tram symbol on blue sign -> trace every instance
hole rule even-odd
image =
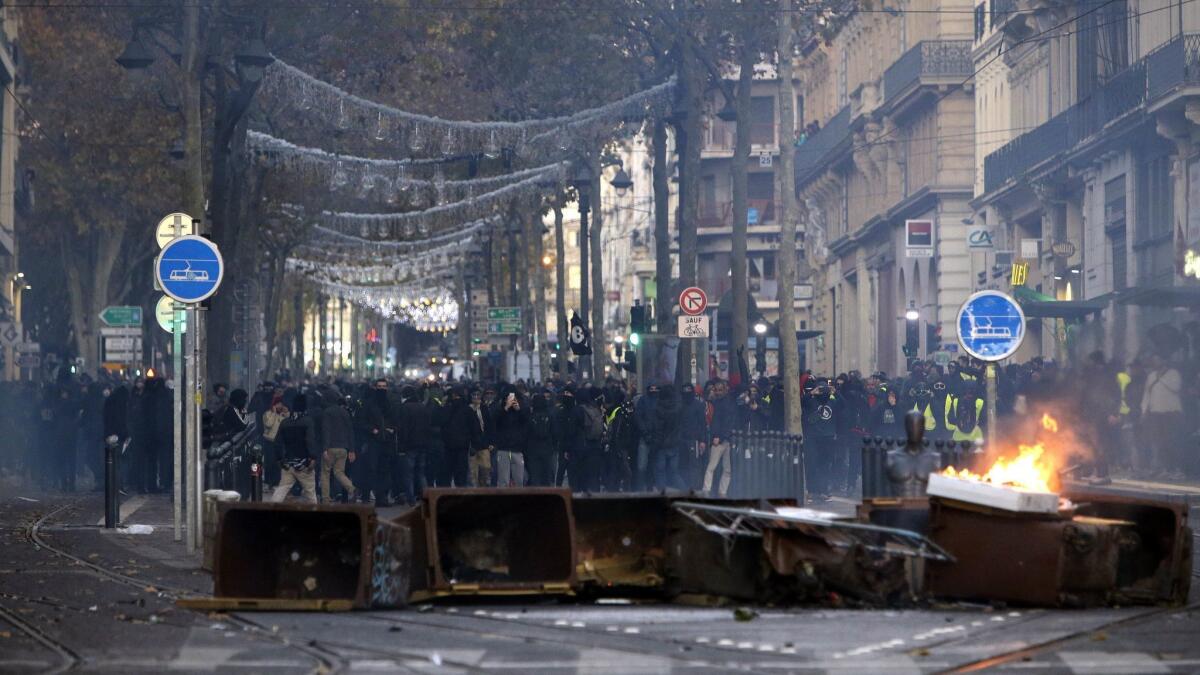
[[[1013,298],[998,291],[987,290],[975,293],[963,304],[958,313],[957,324],[959,342],[968,354],[984,361],[998,361],[1008,357],[1017,351],[1024,337],[1026,323],[1023,311]]]
[[[160,253],[155,265],[155,273],[164,293],[179,302],[196,303],[208,298],[216,292],[223,278],[223,259],[216,245],[203,237],[188,235],[171,240]]]

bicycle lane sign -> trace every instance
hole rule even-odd
[[[155,262],[155,276],[164,293],[175,300],[185,303],[198,303],[212,296],[217,290],[223,278],[224,266],[220,251],[214,243],[200,236],[188,235],[171,240],[162,250]]]
[[[681,338],[705,338],[709,337],[710,322],[710,317],[706,315],[695,316],[681,315],[677,317],[678,323],[677,335]]]

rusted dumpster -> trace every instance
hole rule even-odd
[[[378,521],[372,508],[355,506],[258,503],[229,503],[220,505],[220,522],[214,549],[214,597],[235,601],[239,607],[250,607],[257,601],[272,608],[317,609],[403,605],[407,598],[412,559],[411,533],[400,525]]]
[[[413,599],[452,595],[499,595],[545,593],[571,593],[575,583],[575,529],[570,490],[554,488],[498,489],[487,488],[469,489],[431,488],[426,491],[422,503],[398,517],[394,523],[413,532],[412,559],[422,566],[414,569],[411,590]]]
[[[1015,513],[962,504],[936,498],[931,498],[930,537],[956,558],[954,563],[930,563],[927,587],[932,595],[949,598],[998,601],[1041,606],[1081,607],[1130,604],[1183,603],[1188,594],[1191,571],[1191,534],[1186,524],[1186,505],[1092,493],[1065,494],[1074,504],[1073,509],[1056,514]]]

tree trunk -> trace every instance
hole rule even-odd
[[[697,285],[697,225],[699,210],[699,195],[701,148],[703,75],[694,52],[689,48],[683,48],[681,62],[681,93],[686,114],[677,142],[682,158],[680,169],[680,198],[681,210],[678,226],[679,237],[680,287],[687,287]],[[707,364],[697,364],[693,367],[691,362],[698,357],[693,339],[683,339],[680,344],[676,383],[695,382],[698,369],[702,372]]]
[[[667,159],[667,136],[666,125],[661,121],[657,121],[654,126],[652,142],[654,154],[652,172],[654,207],[655,270],[656,286],[655,313],[658,333],[664,335],[671,333],[671,302],[670,293],[672,282],[672,270],[670,248],[670,233],[669,212],[670,200]]]
[[[591,322],[589,313],[590,303],[589,249],[588,222],[590,214],[591,197],[584,192],[578,199],[579,211],[580,215],[578,237],[578,245],[580,260],[580,292],[579,313],[580,319],[586,324]],[[591,375],[591,360],[579,357],[576,361],[577,373],[577,379],[582,382],[585,372]]]
[[[593,379],[601,383],[605,377],[605,366],[608,360],[606,347],[604,322],[605,288],[603,278],[603,243],[602,239],[603,215],[601,192],[601,182],[602,176],[598,152],[592,164],[592,193],[594,197],[594,205],[590,227],[592,306],[591,305]]]
[[[544,255],[544,240],[542,234],[543,227],[540,203],[537,203],[529,216],[531,235],[531,242],[533,246],[531,266],[532,270],[534,299],[533,303],[534,323],[540,379],[544,383],[550,379],[551,373],[546,318],[546,308],[545,285],[546,270],[542,263]]]
[[[276,354],[283,354],[276,344],[279,325],[279,318],[282,302],[284,269],[286,254],[282,252],[272,257],[269,278],[267,279],[266,308],[264,319],[265,340],[267,347],[267,354],[264,366],[264,378],[270,380],[273,376]]]
[[[748,214],[747,191],[747,165],[751,144],[751,93],[754,67],[757,59],[757,52],[748,44],[742,44],[740,70],[735,103],[737,115],[735,149],[731,160],[732,206],[731,275],[732,279],[732,334],[729,343],[729,360],[732,372],[740,372],[736,365],[738,350],[746,348],[748,335],[747,242]]]
[[[795,97],[792,62],[794,34],[792,23],[791,0],[780,0],[778,31],[779,118],[778,123],[779,164],[777,193],[779,197],[780,246],[777,262],[779,318],[778,322],[780,359],[784,389],[785,417],[785,431],[790,434],[802,434],[799,388],[799,361],[794,302],[794,288],[796,273],[796,240],[797,218],[793,137],[795,132]]]
[[[565,246],[563,220],[563,215],[560,202],[556,197],[553,205],[556,260],[556,311],[558,352],[558,374],[565,379],[568,375],[568,357],[570,353],[569,346],[568,323],[566,315],[566,279]]]
[[[294,352],[293,356],[295,372],[291,373],[294,379],[302,378],[306,369],[306,364],[304,358],[304,304],[303,300],[304,292],[303,285],[298,282],[293,299],[293,334]]]

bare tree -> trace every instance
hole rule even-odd
[[[802,434],[800,409],[798,348],[794,300],[794,287],[796,279],[796,234],[798,217],[795,193],[795,171],[793,141],[795,130],[795,95],[793,79],[793,48],[795,35],[792,23],[791,0],[780,0],[779,12],[777,53],[779,85],[779,117],[778,124],[779,164],[777,193],[779,197],[780,243],[777,265],[778,276],[779,334],[779,347],[784,392],[786,433]]]

